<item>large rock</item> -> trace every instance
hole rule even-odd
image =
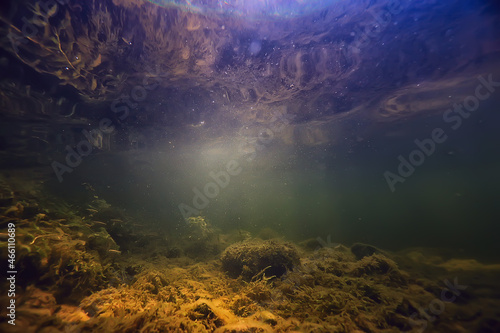
[[[299,263],[299,256],[295,247],[290,243],[275,241],[277,240],[261,241],[254,240],[234,244],[228,247],[221,256],[222,266],[229,276],[236,278],[240,276],[245,280],[249,281],[264,270],[267,277],[273,276],[280,277],[288,270],[292,270],[294,266]]]

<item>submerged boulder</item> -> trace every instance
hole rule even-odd
[[[267,277],[273,276],[280,277],[288,270],[292,270],[294,266],[299,263],[299,256],[295,247],[290,243],[273,240],[264,241],[256,240],[251,240],[234,244],[228,247],[223,253],[221,259],[223,268],[230,277],[236,278],[240,276],[245,280],[249,281],[264,270]]]
[[[355,255],[357,260],[360,260],[365,257],[370,256],[374,254],[378,254],[383,253],[382,251],[371,245],[360,243],[356,243],[351,246],[351,252]]]

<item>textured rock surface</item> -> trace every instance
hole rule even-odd
[[[279,242],[274,240],[264,241],[255,240],[235,244],[227,248],[222,255],[221,259],[223,268],[231,277],[236,277],[240,276],[245,280],[249,281],[264,270],[267,277],[272,276],[280,277],[288,270],[292,270],[294,266],[299,263],[299,256],[294,246],[290,243]]]

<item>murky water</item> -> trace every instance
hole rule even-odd
[[[10,265],[0,324],[1,331],[198,332],[500,332],[498,301],[500,209],[498,202],[499,175],[500,33],[498,4],[486,1],[296,1],[92,1],[7,2],[1,6],[0,72],[0,211],[2,260]]]

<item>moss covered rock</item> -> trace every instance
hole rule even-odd
[[[249,281],[265,269],[265,276],[273,276],[280,277],[288,270],[292,270],[294,266],[299,263],[299,256],[295,247],[290,243],[273,240],[264,241],[256,240],[237,243],[230,246],[223,252],[221,259],[223,268],[230,277],[236,278],[240,276],[245,280]]]

